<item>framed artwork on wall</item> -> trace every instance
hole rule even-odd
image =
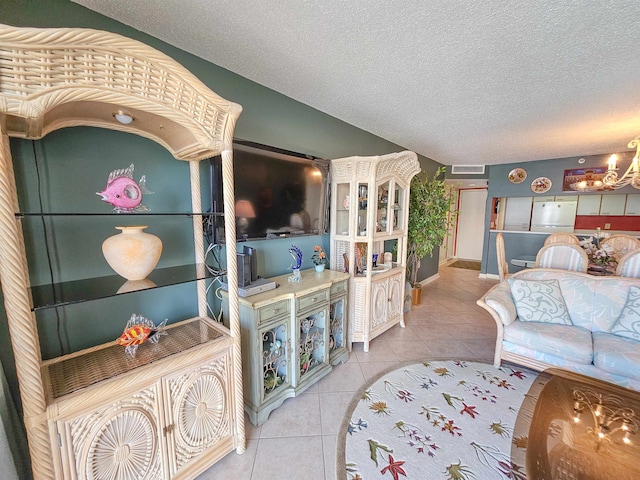
[[[603,191],[612,190],[612,187],[605,185],[602,180],[607,172],[607,166],[600,167],[595,167],[565,170],[564,173],[562,191]]]

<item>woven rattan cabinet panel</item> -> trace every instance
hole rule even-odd
[[[242,107],[218,96],[179,63],[151,47],[113,33],[86,29],[38,29],[0,26],[0,278],[19,386],[34,479],[191,479],[233,450],[245,452],[242,388],[233,185],[233,132]],[[83,321],[83,329],[92,330],[92,320],[72,310],[79,305],[105,298],[104,312],[118,304],[117,291],[109,286],[110,277],[84,278],[47,285],[32,281],[29,275],[48,268],[45,262],[25,246],[24,226],[31,217],[51,224],[53,216],[68,226],[76,220],[91,229],[94,212],[65,210],[60,201],[51,200],[38,208],[20,207],[17,181],[8,137],[38,140],[61,127],[99,127],[137,135],[155,141],[188,166],[189,182],[179,181],[169,194],[192,201],[185,211],[158,213],[164,225],[183,217],[193,232],[193,242],[177,254],[188,274],[157,285],[167,297],[177,298],[176,283],[191,289],[193,304],[171,315],[166,335],[157,344],[143,343],[132,359],[109,337],[93,343],[110,342],[78,351],[70,346],[63,356],[44,361],[40,341],[47,333],[38,331],[38,313],[69,306],[68,317]],[[227,275],[230,281],[227,328],[208,317],[203,219],[200,161],[220,155],[222,163]],[[47,178],[52,190],[68,192],[77,205],[84,205],[84,200],[72,197],[80,190],[65,176]],[[65,242],[51,242],[52,257],[63,257],[58,250]],[[131,122],[120,124],[115,113],[125,113]],[[119,223],[116,213],[104,213],[106,219]],[[71,290],[94,293],[65,297]],[[52,293],[45,300],[39,298],[38,289]],[[76,263],[83,264],[82,255],[72,255]],[[177,248],[173,241],[165,243],[164,248]],[[94,168],[89,159],[82,168]],[[44,170],[50,174],[55,165]]]
[[[166,425],[165,430],[168,446],[171,474],[172,478],[192,479],[195,471],[202,470],[197,465],[210,464],[210,457],[219,457],[221,452],[233,445],[233,431],[235,415],[232,402],[233,398],[228,386],[233,374],[230,348],[195,368],[191,367],[162,379],[163,387]]]
[[[54,434],[59,438],[62,478],[96,480],[106,478],[147,479],[170,478],[192,478],[202,464],[210,462],[209,456],[219,455],[222,444],[226,448],[233,444],[232,436],[234,416],[231,393],[227,386],[232,373],[229,341],[221,340],[220,352],[212,357],[204,348],[195,359],[201,362],[185,366],[187,356],[177,358],[173,368],[164,368],[165,372],[178,371],[157,378],[151,369],[145,370],[149,375],[146,387],[126,393],[129,389],[125,387],[117,399],[96,404],[95,398],[101,396],[107,386],[96,385],[60,401],[56,408],[65,414],[59,416]]]
[[[403,328],[402,301],[404,295],[406,263],[408,206],[411,179],[421,170],[415,153],[406,151],[381,156],[367,157],[350,157],[331,160],[331,268],[350,273],[348,307],[350,328],[347,342],[363,342],[365,351],[369,350],[369,341],[399,323]],[[391,261],[385,262],[384,255],[386,251],[393,256]]]
[[[162,461],[162,432],[159,400],[159,383],[154,383],[146,388],[90,411],[67,420],[61,420],[57,422],[63,473],[59,478],[72,479],[92,479],[113,478],[113,473],[119,470],[129,472],[129,478],[149,479],[164,478],[168,476]]]

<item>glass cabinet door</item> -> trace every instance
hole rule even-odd
[[[268,398],[275,392],[284,387],[285,389],[289,386],[291,382],[289,374],[289,351],[290,345],[288,325],[288,321],[284,320],[283,322],[269,328],[262,330],[260,336],[262,340],[262,350],[261,354],[262,358],[263,380],[263,400]]]
[[[328,364],[327,346],[325,339],[325,333],[327,317],[327,307],[303,317],[298,318],[299,338],[297,348],[297,352],[299,379],[304,379],[306,376],[311,375],[314,370],[324,364]]]
[[[387,233],[390,227],[389,220],[389,192],[390,182],[388,181],[377,186],[377,188],[376,232]]]
[[[406,192],[405,189],[395,184],[394,191],[394,198],[393,203],[391,206],[391,210],[393,219],[393,223],[392,227],[393,231],[404,230],[406,228],[404,223],[406,219],[405,213],[403,210],[405,199]]]
[[[357,229],[356,235],[363,236],[367,235],[367,219],[368,197],[368,183],[358,183],[357,188],[357,223],[356,227]]]
[[[336,194],[337,198],[336,207],[336,218],[335,216],[336,227],[335,231],[337,235],[351,235],[350,226],[350,211],[352,203],[352,199],[350,193],[350,183],[338,183],[336,186]]]
[[[345,353],[345,358],[348,358],[348,353],[346,353],[346,307],[346,296],[333,300],[330,304],[329,316],[330,320],[329,343],[330,360],[333,365],[342,359],[336,358]]]

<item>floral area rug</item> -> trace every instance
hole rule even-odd
[[[505,366],[498,368],[482,363],[459,361],[435,361],[408,365],[385,374],[358,394],[348,412],[338,436],[337,467],[338,479],[358,480],[391,479],[431,480],[440,479],[453,480],[526,479],[525,466],[526,434],[519,436],[522,429],[515,427],[520,409],[536,379],[539,373],[525,368]],[[512,447],[514,451],[521,450],[520,454],[512,455]],[[531,420],[532,411],[525,415]]]

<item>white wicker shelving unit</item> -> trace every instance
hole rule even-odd
[[[199,161],[221,154],[223,164],[226,244],[232,256],[228,264],[229,285],[236,286],[232,137],[241,107],[218,96],[173,59],[137,41],[107,32],[84,29],[38,29],[0,26],[0,125],[3,133],[0,148],[0,267],[2,287],[18,377],[34,479],[132,479],[193,478],[234,449],[241,453],[245,447],[237,286],[229,290],[229,329],[207,317]],[[41,353],[10,148],[9,136],[38,140],[54,130],[68,126],[102,127],[140,135],[162,144],[176,159],[189,162],[194,244],[193,283],[197,296],[197,316],[172,325],[157,349],[139,350],[134,361],[124,361],[122,350],[111,342],[43,362]],[[114,120],[113,112],[124,109],[136,119],[127,126]]]
[[[407,225],[410,183],[412,178],[421,170],[416,153],[405,151],[381,156],[344,158],[331,160],[331,270],[349,271],[350,276],[348,293],[349,323],[349,342],[363,342],[365,351],[369,350],[369,341],[398,323],[404,327],[403,310],[407,247]],[[393,262],[384,265],[384,251],[394,254]],[[374,267],[373,254],[377,255],[377,263]]]

